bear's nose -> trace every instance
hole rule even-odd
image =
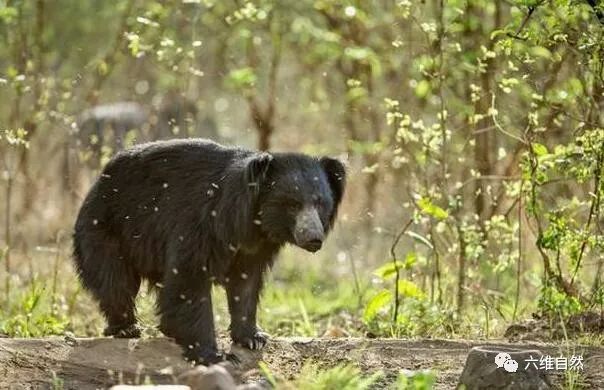
[[[323,245],[323,240],[324,239],[316,237],[318,238],[310,238],[306,240],[300,240],[302,241],[297,243],[297,244],[300,248],[305,249],[310,252],[315,252],[319,250]]]
[[[311,252],[315,252],[322,248],[322,239],[316,238],[314,238],[300,244],[301,247]]]
[[[305,208],[300,212],[296,218],[296,226],[294,232],[294,236],[295,244],[300,247],[311,252],[317,252],[322,246],[323,241],[325,237],[324,229],[316,209],[313,206],[308,208]]]

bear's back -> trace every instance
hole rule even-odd
[[[244,149],[223,146],[211,141],[200,139],[177,139],[141,144],[120,152],[107,164],[101,175],[89,193],[80,211],[76,225],[76,238],[91,231],[101,231],[117,239],[130,261],[136,263],[140,272],[147,275],[161,273],[162,264],[152,260],[165,257],[171,245],[189,245],[190,251],[195,251],[211,237],[215,237],[214,218],[215,210],[219,210],[223,198],[237,191],[246,191],[248,187],[234,188],[234,178],[240,176],[241,161],[255,153]]]
[[[211,141],[202,139],[176,139],[176,140],[152,142],[138,145],[120,152],[108,163],[87,197],[81,212],[92,213],[109,225],[112,231],[119,232],[129,230],[129,226],[145,225],[145,229],[161,225],[163,229],[169,229],[177,220],[181,222],[198,218],[200,213],[212,202],[219,186],[243,158],[253,153],[245,149],[226,147]]]

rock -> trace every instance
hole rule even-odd
[[[182,374],[178,378],[178,382],[185,384],[190,387],[191,390],[236,390],[236,385],[232,376],[224,366],[220,365],[213,365],[209,367],[198,366]]]
[[[64,336],[64,340],[66,344],[73,347],[78,345],[78,342],[75,336],[72,332],[65,332]]]
[[[110,390],[191,390],[190,387],[182,385],[140,385],[136,386],[132,385],[117,385],[110,388]]]
[[[238,374],[238,370],[236,366],[232,363],[229,361],[225,361],[217,364],[217,365],[223,367],[234,379],[238,378],[235,376]]]
[[[345,330],[340,327],[334,326],[330,326],[324,333],[322,336],[324,338],[339,338],[350,337],[350,334]]]
[[[256,381],[240,385],[237,388],[237,390],[268,390],[273,388],[269,382],[264,379],[264,380],[261,379],[260,381]]]
[[[258,383],[247,383],[249,384],[245,384],[237,386],[237,390],[265,390],[268,388],[263,386]]]
[[[527,359],[533,359],[539,368],[539,360],[543,354],[537,350],[524,350],[501,347],[474,347],[469,353],[458,385],[464,385],[467,390],[495,389],[508,390],[516,389],[521,390],[543,390],[553,388],[545,370],[540,370],[531,364],[527,364]]]

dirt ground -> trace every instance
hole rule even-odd
[[[393,380],[401,370],[431,369],[437,374],[437,388],[448,389],[455,387],[469,350],[476,345],[504,346],[509,348],[538,349],[551,356],[583,355],[584,359],[584,370],[581,378],[586,388],[604,389],[604,348],[589,346],[568,348],[561,344],[509,343],[482,342],[476,341],[352,339],[316,339],[289,338],[272,340],[262,352],[251,352],[237,348],[233,350],[243,361],[238,369],[242,381],[257,380],[261,375],[258,369],[258,361],[264,361],[273,374],[285,378],[293,378],[308,359],[327,367],[341,363],[355,363],[365,372],[381,371],[385,374],[384,385]],[[15,339],[5,338],[0,340],[0,389],[44,389],[53,388],[53,382],[63,384],[54,388],[86,390],[104,388],[117,383],[144,383],[150,381],[157,384],[174,383],[176,376],[190,367],[181,359],[179,348],[167,339],[160,338],[154,339],[130,340],[105,338],[85,339],[57,338],[35,339]],[[554,382],[561,383],[564,375],[557,375]]]

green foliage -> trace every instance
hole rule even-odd
[[[273,388],[277,388],[277,381],[273,374],[271,372],[267,365],[263,362],[262,361],[257,364],[259,364],[259,368],[261,372],[264,377]]]
[[[13,24],[12,23],[15,19],[17,15],[17,9],[14,7],[12,7],[4,5],[0,5],[0,20],[1,22],[7,25]]]
[[[315,267],[308,265],[305,271],[301,273],[295,266],[298,262],[294,259],[289,259],[287,252],[281,262],[281,268],[278,277],[268,281],[262,296],[261,305],[259,312],[260,324],[266,331],[275,336],[286,336],[291,335],[316,337],[320,335],[333,325],[355,333],[359,330],[351,328],[350,317],[356,317],[358,312],[360,299],[352,281],[348,278],[341,278],[339,283],[334,283],[333,276]]]
[[[418,205],[421,211],[422,212],[437,219],[443,220],[448,217],[448,212],[438,206],[433,204],[427,197],[423,197],[418,201]]]
[[[366,323],[370,323],[375,320],[378,315],[382,311],[389,308],[391,304],[393,299],[393,293],[387,290],[382,290],[372,297],[367,304],[363,315],[363,319]]]
[[[395,385],[397,390],[428,390],[433,389],[436,381],[436,378],[433,372],[429,371],[410,371],[408,372],[401,372],[398,377]]]
[[[555,319],[560,317],[565,318],[571,315],[579,313],[583,308],[578,298],[570,296],[562,291],[558,290],[555,286],[543,286],[541,292],[538,304],[539,309],[546,314],[553,314]]]
[[[430,302],[425,292],[415,283],[401,277],[413,272],[414,268],[425,262],[423,258],[418,260],[417,253],[409,252],[406,257],[404,262],[399,261],[386,263],[375,271],[374,275],[381,279],[380,284],[384,287],[377,288],[367,301],[362,318],[369,331],[376,335],[381,335],[394,337],[413,336],[423,334],[428,328],[434,333],[440,333],[450,322],[449,313],[444,309]],[[393,320],[393,313],[397,310],[397,318]],[[397,291],[399,296],[397,301],[395,297]],[[398,268],[399,278],[396,278]]]
[[[390,388],[400,390],[429,390],[434,388],[436,378],[433,372],[429,371],[401,371],[397,377],[396,381],[389,386],[385,386],[383,373],[379,371],[372,374],[365,374],[358,368],[349,364],[342,364],[329,368],[322,367],[318,364],[308,360],[303,366],[298,377],[293,381],[280,380],[273,375],[263,363],[260,368],[264,376],[273,387],[283,389],[322,390],[334,389],[355,390],[359,390],[377,388]]]
[[[69,321],[63,315],[59,313],[52,307],[51,298],[45,288],[35,281],[30,284],[29,289],[21,294],[8,310],[4,311],[2,317],[0,317],[0,331],[3,333],[13,337],[40,337],[52,335],[59,335],[63,334]]]
[[[227,80],[227,85],[234,89],[241,90],[248,90],[254,87],[257,81],[257,78],[255,74],[253,69],[249,67],[245,67],[243,68],[234,70],[229,73]]]
[[[604,238],[595,221],[599,220],[602,194],[604,190],[600,179],[603,171],[604,145],[604,131],[599,129],[586,131],[567,145],[557,145],[552,153],[544,145],[533,144],[532,153],[523,162],[523,178],[530,183],[525,188],[532,215],[540,229],[536,244],[542,251],[542,256],[545,263],[546,281],[542,289],[539,305],[540,310],[545,314],[568,316],[595,304],[594,299],[600,292],[599,280],[600,276],[596,275],[591,297],[587,297],[584,292],[570,287],[581,267],[585,257],[600,254],[604,248]],[[548,195],[553,185],[568,188],[586,186],[592,188],[582,196],[559,197],[553,203]]]
[[[566,316],[590,308],[601,294],[602,238],[599,226],[602,188],[601,175],[604,145],[601,138],[601,115],[583,115],[576,107],[590,107],[599,112],[590,97],[603,86],[601,52],[593,48],[602,46],[603,30],[587,9],[568,1],[552,2],[520,2],[509,10],[500,4],[472,3],[471,7],[455,2],[434,9],[434,21],[406,4],[405,17],[416,21],[426,40],[426,47],[414,55],[409,72],[411,92],[401,104],[396,92],[385,98],[385,122],[391,127],[393,137],[382,140],[383,162],[406,179],[408,197],[400,203],[415,220],[405,236],[415,238],[413,253],[425,260],[406,268],[404,262],[388,260],[376,273],[383,278],[400,272],[402,276],[431,273],[427,302],[431,305],[455,304],[457,313],[462,313],[467,299],[491,307],[504,319],[515,318],[522,296],[521,291],[542,275],[536,308],[545,313]],[[366,307],[364,321],[382,321],[382,327],[392,326],[388,312],[395,301],[391,287],[373,294]],[[565,62],[575,49],[586,77]],[[594,274],[586,269],[586,261],[600,270]],[[485,15],[495,15],[494,24],[485,24]],[[496,157],[492,142],[500,145]],[[509,19],[496,19],[508,11]],[[542,84],[537,75],[549,78]],[[402,40],[392,44],[398,49]],[[529,214],[528,226],[523,216]],[[570,71],[562,76],[561,68]],[[409,244],[403,239],[401,247]]]
[[[51,389],[54,390],[63,390],[64,388],[64,380],[61,378],[53,371],[52,374],[52,378]]]
[[[294,388],[304,390],[325,390],[330,389],[359,390],[370,389],[383,375],[380,371],[369,375],[363,375],[359,369],[350,365],[339,365],[335,367],[324,370],[320,369],[318,365],[308,361],[302,368],[299,376],[294,383]]]

